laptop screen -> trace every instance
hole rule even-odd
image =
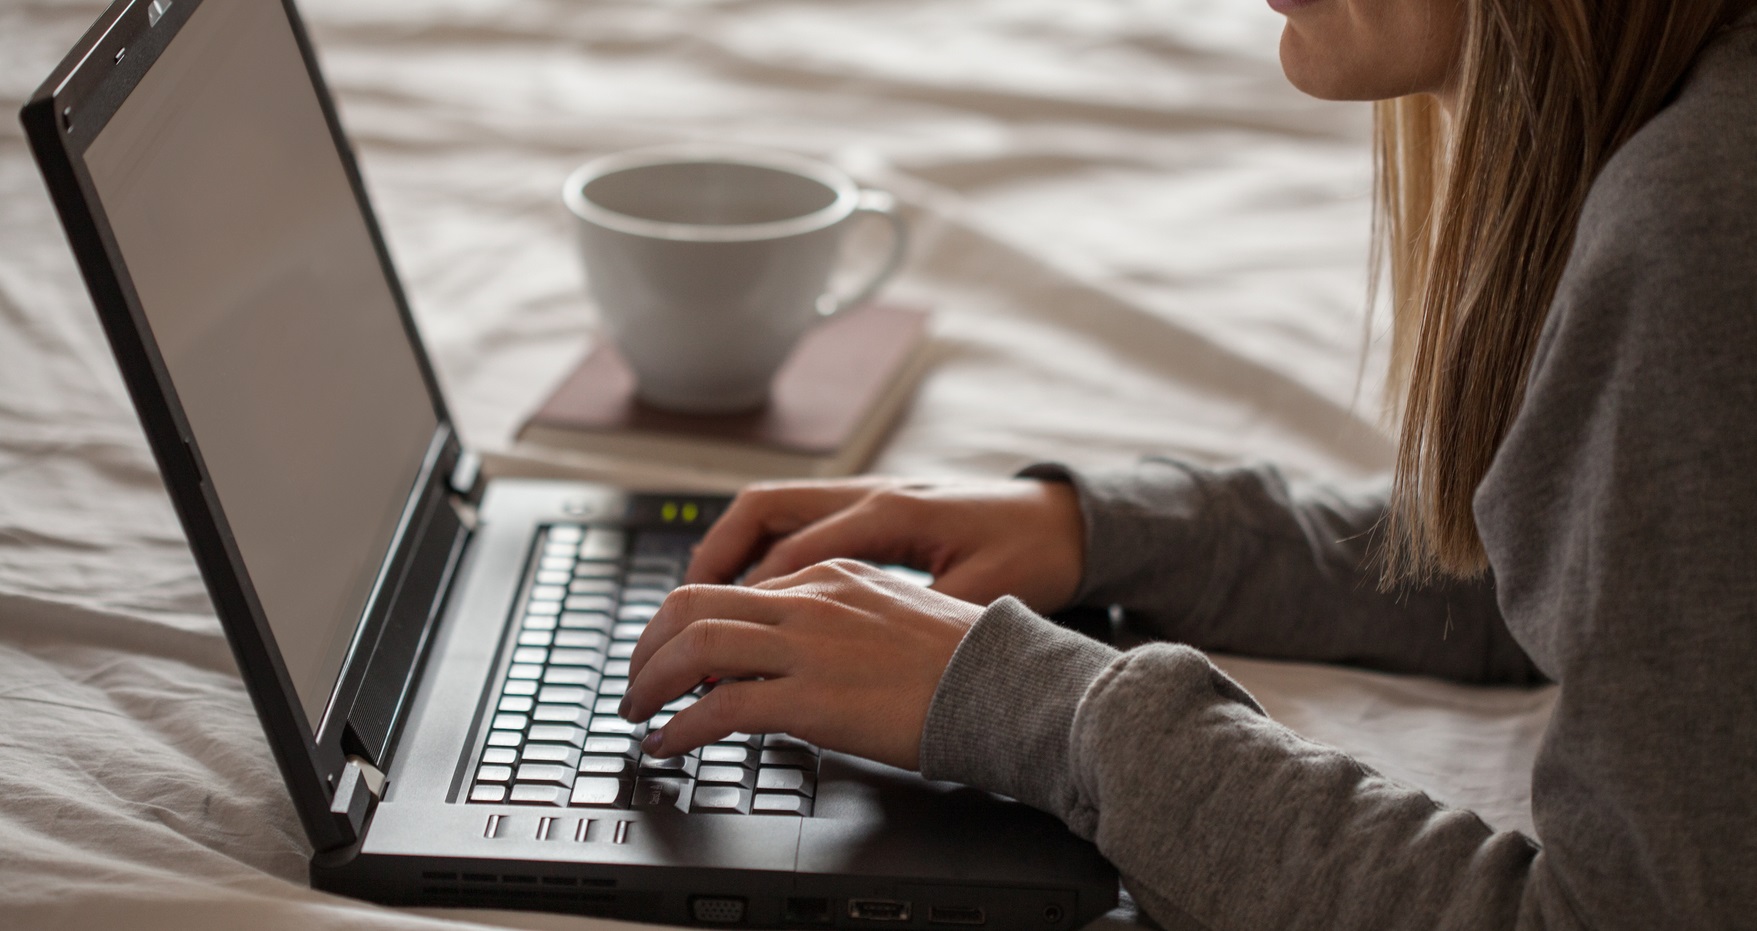
[[[89,173],[254,588],[311,726],[318,729],[356,628],[438,424],[437,412],[285,13],[277,0],[225,0],[202,3],[85,152]]]

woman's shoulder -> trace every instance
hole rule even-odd
[[[1538,363],[1572,368],[1585,357],[1620,357],[1619,370],[1638,363],[1635,355],[1673,367],[1688,358],[1723,365],[1734,355],[1757,352],[1757,190],[1757,20],[1747,18],[1705,49],[1675,98],[1615,153],[1591,188],[1577,228],[1572,253],[1552,303],[1552,315],[1538,349]]]
[[[1757,251],[1757,13],[1722,34],[1702,52],[1672,102],[1652,118],[1609,160],[1590,192],[1577,232],[1577,257],[1589,257],[1593,250],[1612,252],[1619,259],[1638,259],[1652,270],[1656,260],[1693,275],[1750,274]]]

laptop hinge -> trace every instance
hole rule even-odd
[[[357,839],[362,835],[373,808],[382,797],[386,779],[382,772],[361,756],[349,756],[336,782],[336,788],[330,808],[330,814],[346,838]]]
[[[448,484],[452,491],[468,500],[473,498],[481,477],[481,460],[476,454],[468,450],[461,450],[455,466],[449,478]]]

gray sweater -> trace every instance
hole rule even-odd
[[[1344,928],[1673,928],[1757,927],[1757,145],[1757,16],[1706,50],[1677,98],[1615,155],[1593,187],[1535,361],[1526,402],[1473,502],[1494,582],[1442,586],[1400,600],[1379,594],[1362,552],[1383,497],[1293,492],[1271,468],[1208,472],[1157,460],[1125,474],[1075,474],[1049,466],[1032,472],[1075,482],[1089,540],[1079,602],[1122,605],[1164,641],[1123,653],[1050,624],[1010,598],[992,604],[960,645],[936,693],[920,750],[924,774],[1006,793],[1057,815],[1114,861],[1144,910],[1168,925],[1217,929]],[[1559,682],[1557,703],[1531,777],[1536,838],[1499,832],[1280,726],[1193,646],[1277,657],[1342,662],[1479,683]]]

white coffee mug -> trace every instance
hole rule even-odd
[[[870,298],[901,265],[907,246],[907,227],[889,193],[861,189],[848,175],[828,165],[785,153],[726,145],[682,145],[633,150],[593,160],[574,172],[564,186],[564,201],[578,220],[579,239],[588,285],[610,336],[636,375],[638,398],[654,406],[688,413],[724,413],[753,409],[765,403],[772,378],[801,335],[818,321]],[[827,291],[844,235],[863,214],[885,218],[892,229],[892,246],[886,261],[861,287],[842,297]]]

